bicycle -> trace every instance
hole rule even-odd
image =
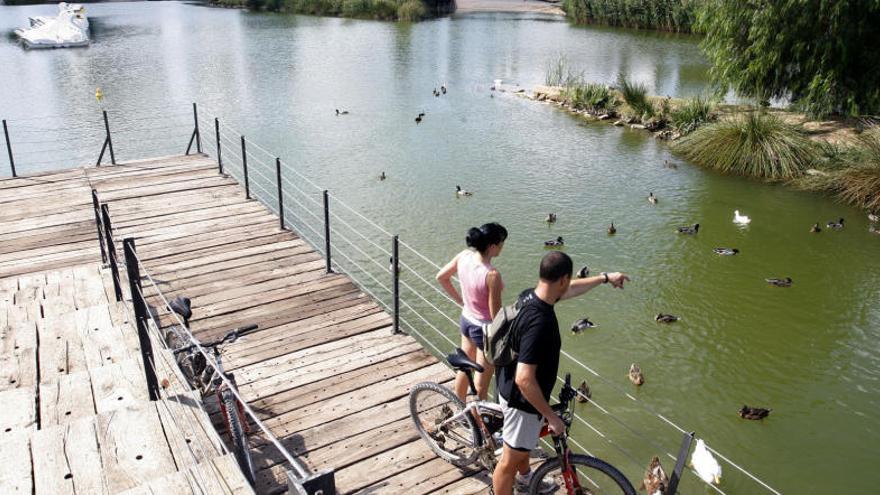
[[[254,468],[247,440],[249,429],[243,405],[232,392],[227,384],[221,377],[226,377],[229,384],[237,390],[234,374],[225,372],[222,363],[221,345],[234,342],[240,337],[258,329],[258,325],[252,324],[231,330],[219,339],[203,343],[192,337],[192,343],[185,345],[186,341],[181,337],[179,328],[171,328],[165,335],[166,342],[172,350],[176,360],[187,381],[193,389],[199,390],[203,398],[212,392],[216,395],[225,426],[230,437],[236,459],[250,485],[254,485]],[[180,314],[187,325],[191,312],[188,298],[177,298],[169,304],[173,312]],[[206,357],[198,349],[195,343],[212,353],[217,368],[207,363]]]
[[[446,357],[448,362],[457,371],[465,372],[470,389],[466,405],[451,390],[435,382],[421,382],[411,389],[409,402],[411,415],[420,436],[438,456],[460,468],[466,468],[475,462],[491,473],[494,469],[500,454],[501,439],[500,434],[503,424],[503,413],[499,404],[477,399],[472,372],[483,372],[482,367],[468,358],[460,348]],[[568,446],[568,438],[573,416],[572,406],[577,393],[571,386],[569,373],[559,394],[559,403],[552,406],[565,423],[565,431],[559,435],[551,435],[556,456],[548,458],[533,473],[528,492],[531,495],[537,495],[541,485],[555,487],[553,493],[573,495],[600,494],[614,494],[635,495],[635,489],[620,471],[608,463],[592,456],[572,453]],[[546,422],[541,432],[541,438],[550,434]]]

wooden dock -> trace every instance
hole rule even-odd
[[[18,435],[0,432],[0,493],[10,487],[59,494],[39,483],[38,460],[45,449],[58,457],[60,439],[72,433],[41,434],[52,425],[74,423],[58,416],[65,407],[53,399],[68,387],[88,387],[67,377],[80,373],[91,378],[92,405],[70,400],[78,417],[93,418],[93,427],[101,429],[115,393],[115,380],[130,377],[123,400],[137,401],[139,418],[155,413],[161,428],[162,412],[146,396],[135,332],[126,320],[125,304],[115,303],[109,272],[101,269],[91,192],[95,188],[102,203],[108,204],[118,249],[123,238],[134,237],[139,258],[166,298],[181,295],[191,298],[194,312],[190,327],[200,340],[216,337],[235,327],[256,322],[260,330],[225,348],[224,365],[235,374],[241,393],[275,436],[313,471],[334,468],[338,493],[486,493],[487,478],[463,472],[436,457],[420,440],[409,418],[407,396],[411,386],[423,380],[450,381],[453,374],[410,336],[391,333],[391,319],[344,274],[326,274],[324,259],[294,233],[279,228],[277,217],[257,201],[246,199],[242,188],[233,179],[219,174],[215,162],[203,156],[177,156],[105,167],[75,169],[0,182],[0,285],[5,302],[0,379],[7,406],[0,416]],[[279,493],[287,490],[284,457],[253,427],[250,440],[257,470],[256,493]],[[165,446],[151,444],[150,453],[169,451],[163,465],[155,460],[155,469],[185,472],[180,443],[168,438]],[[162,308],[154,287],[143,283],[151,306]],[[116,332],[112,338],[91,328],[96,318],[103,322],[101,329]],[[99,453],[89,451],[104,461],[109,456],[99,434]],[[30,449],[34,476],[19,453]],[[115,485],[104,487],[103,493],[123,492]],[[105,475],[113,467],[100,463]],[[58,461],[47,460],[58,473]]]

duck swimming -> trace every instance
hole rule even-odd
[[[738,254],[739,250],[736,248],[732,248],[718,247],[713,249],[713,252],[719,255],[724,256],[732,256]]]
[[[441,93],[445,95],[447,93],[447,89],[445,85],[441,85]]]
[[[681,234],[692,235],[697,234],[701,224],[697,223],[692,226],[688,226],[678,227],[677,232]]]
[[[770,285],[778,287],[791,287],[793,280],[789,277],[779,279],[781,278],[767,278],[766,281]]]
[[[667,168],[673,169],[677,169],[677,165],[673,163],[671,163],[667,160],[664,161],[664,166]]]
[[[585,330],[590,328],[594,328],[598,326],[592,322],[587,318],[582,319],[578,320],[572,324],[571,328],[572,334],[580,334]]]
[[[422,116],[421,114],[415,118],[416,125],[417,124],[419,124],[422,120]]]
[[[557,239],[544,241],[544,246],[547,247],[560,247],[564,246],[564,241],[562,237],[560,236],[561,237],[557,237]]]
[[[707,483],[719,484],[721,479],[722,471],[720,464],[718,462],[707,449],[703,440],[698,438],[697,444],[691,457],[690,464],[694,469],[699,477]]]
[[[589,386],[586,380],[583,380],[577,389],[576,399],[578,403],[587,403],[591,397],[591,391]]]
[[[658,313],[655,317],[655,321],[661,323],[672,323],[678,321],[680,318],[677,316],[669,314]]]
[[[379,180],[382,181],[386,180],[386,175],[384,171],[382,171],[379,176]]]
[[[652,204],[657,204],[658,200],[656,196],[653,195],[653,192],[650,192],[648,197],[647,198],[648,202]]]
[[[589,275],[590,271],[588,266],[583,266],[577,273],[577,278],[585,278]]]
[[[645,476],[640,488],[645,490],[648,495],[662,495],[666,493],[668,487],[669,481],[667,476],[661,465],[660,460],[658,456],[654,456],[651,461],[645,473]]]
[[[554,213],[548,213],[548,215],[545,220],[545,222],[550,223],[555,223],[557,220],[557,215]]]
[[[607,231],[608,235],[612,235],[616,234],[617,230],[613,223],[613,221],[608,228]]]
[[[640,368],[638,364],[632,363],[628,373],[629,380],[636,386],[641,386],[645,381],[644,377]]]
[[[827,227],[832,229],[839,230],[843,228],[844,226],[844,218],[840,218],[838,222],[830,221],[828,221],[826,225]]]
[[[739,416],[745,419],[754,420],[760,420],[765,418],[770,415],[771,409],[762,408],[756,407],[751,407],[744,405],[738,412]]]
[[[819,223],[816,223],[811,227],[810,232],[813,233],[820,233],[822,230],[819,225]]]
[[[337,116],[342,115],[348,115],[349,113],[349,111],[345,110],[340,111],[339,109],[336,109],[336,114]]]
[[[733,223],[740,225],[746,225],[750,224],[751,220],[748,216],[742,215],[740,214],[739,210],[735,210],[734,215]]]
[[[468,191],[462,189],[460,185],[456,185],[456,194],[461,197],[464,196],[472,196],[472,192]]]

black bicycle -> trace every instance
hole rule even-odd
[[[476,461],[490,472],[494,470],[501,447],[500,431],[503,425],[503,417],[499,404],[478,400],[472,378],[473,371],[483,372],[482,367],[468,358],[460,348],[446,359],[454,369],[467,375],[470,391],[467,406],[448,388],[433,382],[425,382],[415,385],[410,393],[410,413],[420,436],[438,456],[459,467],[467,467]],[[572,495],[611,494],[636,495],[635,489],[620,471],[606,462],[591,456],[572,453],[568,446],[568,438],[573,416],[572,406],[577,393],[571,386],[571,377],[567,374],[559,394],[559,403],[552,406],[565,424],[565,432],[552,438],[556,455],[543,462],[533,474],[528,493],[533,495],[551,493]],[[550,435],[546,423],[540,436]]]

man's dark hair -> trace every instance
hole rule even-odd
[[[571,277],[573,270],[573,263],[570,257],[565,253],[558,251],[552,251],[544,256],[541,262],[539,274],[540,279],[549,282],[558,282],[562,277],[567,276]]]

